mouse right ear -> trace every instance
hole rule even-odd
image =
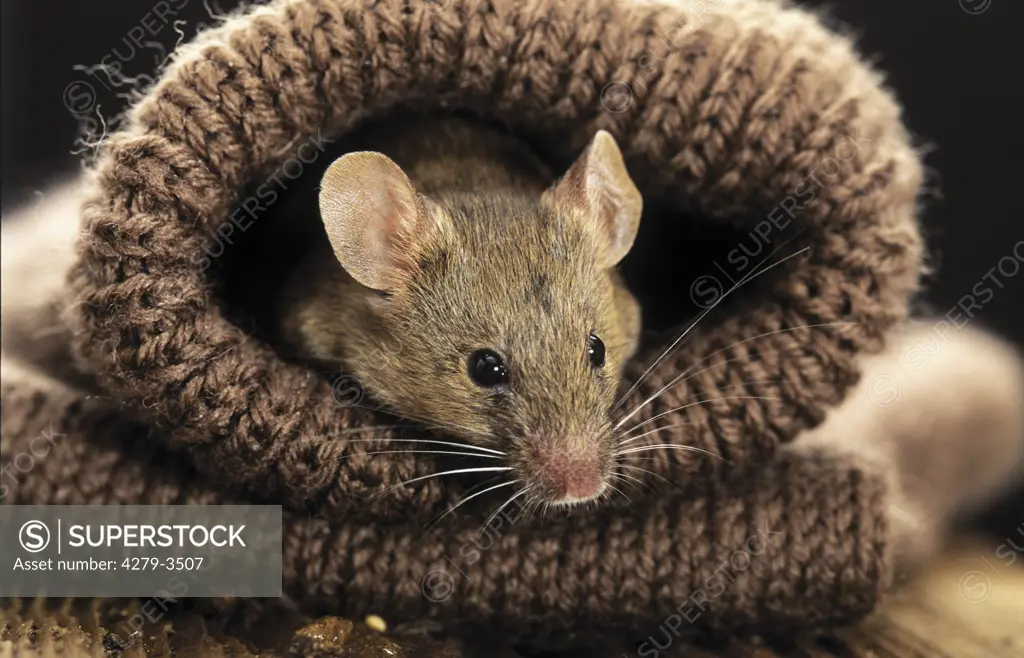
[[[374,152],[354,152],[342,156],[330,165],[322,177],[319,196],[319,208],[328,238],[338,261],[355,280],[371,289],[392,291],[401,286],[416,267],[416,235],[422,239],[426,209],[407,176],[397,164],[382,154]]]
[[[607,131],[599,130],[590,143],[565,174],[545,195],[557,208],[567,215],[580,217],[599,239],[599,262],[606,267],[612,267],[619,263],[630,250],[636,237],[643,207],[642,197],[629,175],[621,153],[614,138]]]

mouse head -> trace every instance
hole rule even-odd
[[[323,177],[320,198],[321,213],[334,254],[354,282],[344,293],[351,318],[339,318],[351,339],[344,363],[380,399],[402,415],[430,424],[481,447],[500,452],[505,476],[534,503],[565,504],[595,499],[604,492],[615,461],[610,417],[622,365],[635,350],[639,329],[639,307],[617,276],[616,266],[632,247],[641,215],[642,198],[629,177],[614,138],[602,130],[560,180],[546,190],[480,189],[419,194],[400,167],[380,153],[349,153],[332,164]],[[491,451],[488,467],[500,464]]]

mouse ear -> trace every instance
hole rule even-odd
[[[342,156],[330,165],[322,177],[319,196],[319,208],[328,238],[338,261],[355,280],[371,289],[391,291],[400,286],[416,268],[414,234],[422,232],[425,209],[407,176],[397,164],[382,154],[374,152],[354,152]]]
[[[560,213],[580,218],[596,231],[599,242],[599,260],[602,266],[611,267],[620,262],[630,250],[635,239],[642,212],[642,197],[628,174],[620,150],[610,133],[601,129],[568,171],[548,192],[550,201]]]

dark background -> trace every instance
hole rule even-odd
[[[928,148],[927,163],[933,192],[925,197],[922,214],[938,274],[930,280],[926,301],[936,313],[944,314],[1024,238],[1023,166],[1024,148],[1024,37],[1024,3],[1020,0],[841,0],[803,4],[827,7],[830,25],[850,28],[857,34],[861,51],[882,69],[905,107],[905,121],[921,146]],[[105,89],[96,78],[73,68],[98,63],[116,47],[123,56],[129,53],[122,39],[155,4],[146,0],[2,0],[2,195],[4,213],[33,197],[33,192],[61,172],[73,172],[80,165],[72,150],[81,125],[64,103],[65,91],[75,82],[91,81],[104,117],[112,117],[124,107],[123,89]],[[1024,346],[1024,268],[980,310],[974,322],[992,329]],[[163,49],[171,50],[179,37],[168,24],[152,40],[160,42],[140,51],[122,70],[128,75],[151,73]],[[185,21],[180,28],[189,39],[200,25],[215,23],[202,0],[167,0],[171,6],[184,6],[175,18]],[[238,4],[227,0],[206,0],[214,14]],[[1007,522],[1014,525],[1021,520],[1008,515]]]

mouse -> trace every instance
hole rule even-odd
[[[615,465],[612,411],[624,364],[636,351],[641,329],[640,307],[617,268],[634,243],[643,210],[643,198],[629,175],[621,152],[610,132],[598,131],[562,176],[554,176],[549,165],[518,136],[463,117],[434,117],[361,132],[357,146],[332,162],[323,173],[317,195],[323,238],[303,257],[282,288],[278,313],[281,338],[292,353],[310,361],[331,364],[356,378],[374,401],[398,416],[424,423],[472,446],[501,466],[486,470],[501,471],[523,500],[554,507],[595,501],[606,495]]]

